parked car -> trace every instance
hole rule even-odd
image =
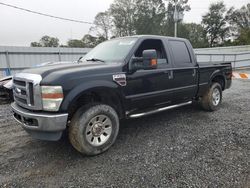
[[[74,148],[85,155],[96,155],[102,153],[112,146],[118,135],[120,125],[119,120],[127,118],[136,118],[190,104],[194,101],[199,101],[205,110],[212,111],[219,109],[222,99],[222,92],[231,86],[232,64],[201,65],[197,62],[190,42],[186,39],[157,36],[134,36],[114,39],[105,42],[97,46],[84,57],[79,64],[73,64],[55,65],[30,69],[14,76],[14,90],[15,102],[11,105],[14,112],[14,117],[31,136],[38,139],[55,141],[60,139],[64,130],[68,129],[70,141]]]
[[[12,89],[13,89],[13,85],[12,76],[8,76],[1,79],[0,80],[0,104],[4,104],[9,103],[14,101]],[[46,62],[35,66],[38,67],[53,65],[64,64],[72,63],[76,63],[74,62],[67,61],[63,62]]]
[[[12,87],[12,76],[8,76],[6,77],[5,77],[1,79],[0,80],[0,104],[3,104],[8,103],[15,100],[13,100]]]

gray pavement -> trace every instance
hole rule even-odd
[[[206,112],[200,109],[196,104],[134,120],[123,121],[118,138],[114,146],[104,154],[93,157],[85,157],[74,150],[66,139],[56,142],[47,142],[34,140],[18,126],[11,116],[9,105],[0,105],[0,187],[246,187],[250,187],[250,80],[234,80],[232,88],[224,93],[223,103],[217,112]]]

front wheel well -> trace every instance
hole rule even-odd
[[[220,84],[223,91],[225,88],[225,80],[223,76],[222,75],[218,75],[216,76],[212,79],[212,83],[216,83],[215,82]]]
[[[81,94],[75,99],[68,109],[69,119],[70,120],[71,120],[76,111],[83,106],[92,103],[100,103],[108,105],[112,107],[117,113],[120,119],[124,118],[124,113],[125,115],[122,105],[122,103],[118,94],[112,90],[106,89],[95,89],[97,90],[88,91]]]

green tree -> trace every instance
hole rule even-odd
[[[179,34],[181,37],[189,39],[189,40],[194,48],[201,48],[208,47],[209,45],[208,40],[204,31],[204,29],[201,24],[192,23],[189,23],[185,24],[180,24],[182,25],[186,28],[184,29],[179,28]],[[182,33],[184,32],[187,34],[183,36]]]
[[[133,19],[134,19],[134,27],[136,34],[154,34],[158,35],[162,34],[163,29],[163,25],[166,14],[165,3],[161,0],[136,0],[135,3],[135,15]]]
[[[167,8],[167,12],[164,27],[164,34],[168,36],[174,36],[174,16],[175,4],[175,0],[166,0],[167,3],[168,1]],[[188,0],[184,0],[180,1],[181,0],[177,1],[177,5],[176,8],[178,12],[182,12],[184,14],[185,11],[190,11],[191,9],[189,4],[188,6]],[[179,36],[179,34],[181,31],[182,24],[178,24],[178,31],[177,36]],[[178,21],[181,22],[181,21],[182,20]]]
[[[109,10],[113,26],[114,26],[114,32],[115,36],[127,36],[137,34],[149,34],[168,35],[173,36],[174,30],[174,25],[173,16],[174,10],[175,0],[167,0],[168,4],[167,9],[166,8],[164,0],[115,0],[115,2],[111,5]],[[189,11],[190,7],[188,4],[188,0],[177,1],[177,11],[182,12]]]
[[[96,32],[99,37],[103,37],[107,40],[108,40],[111,34],[112,24],[111,18],[109,12],[110,11],[104,11],[106,12],[101,12],[96,15],[94,22],[95,26],[91,27],[90,30],[91,31],[92,31]]]
[[[106,38],[102,36],[98,36],[100,37],[97,37],[96,41],[96,45],[97,45],[107,40],[106,39]]]
[[[33,47],[42,47],[42,45],[38,42],[31,42],[30,46]]]
[[[248,37],[247,39],[248,33],[247,35],[249,28],[250,30],[250,4],[246,4],[248,5],[243,6],[239,9],[235,9],[234,7],[230,8],[230,9],[227,16],[229,21],[230,26],[231,38],[234,39],[236,40],[230,43],[234,45],[241,44],[248,44]]]
[[[178,37],[183,38],[187,38],[188,39],[190,35],[190,31],[191,33],[189,26],[188,28],[188,24],[183,23],[179,23],[178,26]]]
[[[235,40],[236,45],[250,45],[250,28],[244,28],[246,29],[241,29],[239,37]]]
[[[135,0],[115,0],[114,3],[112,3],[109,10],[110,12],[111,18],[114,28],[113,33],[116,34],[114,35],[119,37],[124,36],[128,36],[136,34],[135,29],[134,16],[135,18]]]
[[[89,34],[86,34],[82,39],[82,41],[85,47],[88,48],[92,48],[99,44],[100,43],[106,40],[105,38],[101,36],[102,37],[96,37]]]
[[[42,37],[39,42],[43,47],[58,47],[59,45],[59,39],[54,37],[51,37],[46,35]]]
[[[239,30],[243,29],[250,28],[250,3],[246,5],[241,7],[240,9],[236,9],[236,10],[232,7],[228,12],[228,18],[230,22],[231,25],[238,28]]]
[[[59,39],[54,37],[51,37],[46,35],[42,37],[39,42],[33,42],[32,41],[31,46],[36,47],[58,47],[59,45]]]
[[[80,48],[84,48],[85,46],[85,45],[82,40],[74,39],[72,39],[67,42],[67,47]]]
[[[178,37],[179,37],[188,39],[191,43],[194,48],[201,48],[208,47],[208,41],[204,32],[204,29],[201,24],[191,23],[179,23],[178,30],[179,28]]]
[[[209,42],[209,46],[211,47],[222,44],[226,39],[229,35],[229,27],[227,23],[228,19],[227,21],[228,17],[226,15],[226,8],[223,2],[218,2],[210,5],[208,13],[205,14],[202,18],[202,24],[204,28],[204,30]]]

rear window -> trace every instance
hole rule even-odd
[[[180,41],[169,41],[170,46],[173,56],[174,60],[176,65],[181,65],[191,63],[191,60],[189,52],[187,47],[185,43],[186,42]]]

